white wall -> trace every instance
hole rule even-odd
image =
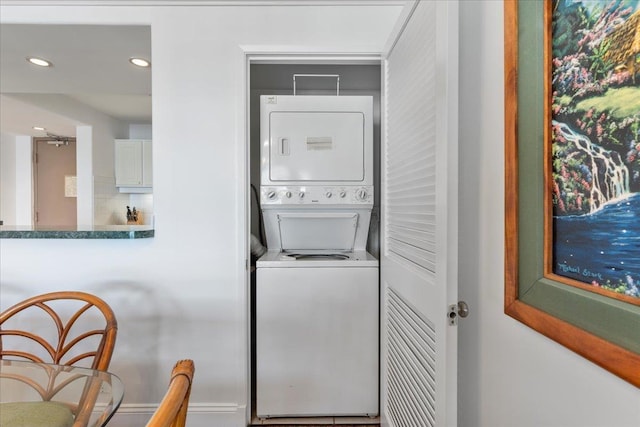
[[[92,126],[76,126],[76,166],[77,188],[77,219],[76,224],[90,226],[94,224],[94,180],[93,167],[94,159],[93,155],[94,151],[94,134]]]
[[[194,358],[196,369],[189,426],[243,426],[248,394],[247,303],[245,257],[248,253],[245,237],[246,192],[244,104],[245,93],[243,45],[258,50],[270,45],[289,52],[303,51],[347,53],[381,51],[401,6],[385,7],[381,1],[372,6],[357,7],[338,2],[338,6],[251,7],[217,6],[150,7],[136,6],[82,7],[66,2],[66,7],[8,6],[5,1],[0,9],[1,22],[152,24],[153,88],[153,137],[155,238],[136,240],[1,240],[0,248],[1,307],[5,307],[19,298],[45,291],[73,288],[97,293],[113,306],[119,321],[118,340],[110,369],[126,380],[125,402],[110,425],[118,426],[141,425],[166,388],[171,367],[178,358]]]
[[[33,199],[32,190],[33,186],[32,155],[32,140],[29,136],[0,133],[0,217],[4,225],[16,225],[30,227],[32,223]]]
[[[504,201],[503,40],[503,3],[499,1],[461,1],[460,92],[460,228],[459,232],[460,298],[469,302],[471,316],[460,322],[459,373],[459,427],[636,427],[640,425],[640,390],[503,314]]]
[[[16,139],[15,135],[0,133],[0,219],[5,224],[16,224]]]
[[[129,127],[129,136],[128,134],[129,139],[152,139],[152,124],[130,124]]]
[[[33,146],[31,137],[23,135],[17,135],[15,138],[15,148],[16,158],[15,175],[16,181],[15,180],[16,225],[33,225],[34,197],[33,190],[34,186],[33,181],[34,177],[33,172]]]

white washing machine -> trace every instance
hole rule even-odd
[[[378,409],[378,261],[366,252],[315,252],[308,259],[271,250],[258,261],[256,294],[257,354],[256,375],[257,417],[377,415]]]
[[[309,416],[374,416],[378,414],[379,366],[379,289],[378,260],[365,251],[373,202],[372,137],[372,97],[304,96],[262,96],[261,101],[261,202],[268,252],[256,262],[256,412],[258,417]]]

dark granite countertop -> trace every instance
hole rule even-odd
[[[0,228],[0,239],[128,239],[149,238],[154,237],[154,230],[151,226],[139,225],[123,225],[76,227],[72,228],[66,227],[35,228],[26,226],[14,226],[2,225]]]

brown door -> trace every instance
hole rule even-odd
[[[76,175],[76,144],[74,138],[69,138],[66,142],[56,141],[46,138],[34,138],[36,156],[34,169],[35,173],[35,223],[37,228],[52,227],[77,227],[77,202],[75,181]]]

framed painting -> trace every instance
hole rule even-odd
[[[553,0],[527,1],[505,0],[505,272],[505,313],[633,384],[640,387],[640,0]]]

